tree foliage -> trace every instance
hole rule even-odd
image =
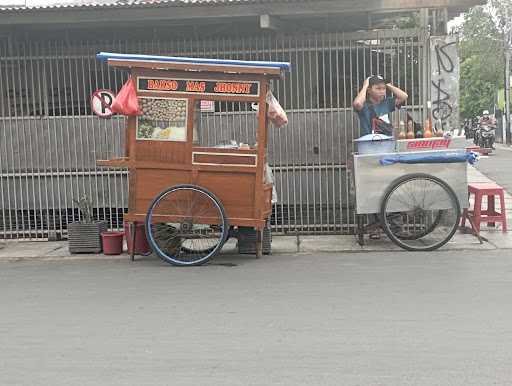
[[[465,16],[460,30],[461,38],[460,50],[461,66],[460,91],[460,104],[461,114],[465,119],[481,114],[482,110],[487,109],[491,110],[494,104],[497,90],[503,87],[504,79],[504,43],[503,26],[500,26],[500,20],[504,20],[503,16],[505,11],[500,1],[491,0],[487,6],[480,6],[472,8]],[[499,3],[500,8],[493,7],[492,3]]]

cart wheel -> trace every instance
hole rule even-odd
[[[219,252],[227,238],[229,228],[223,207],[219,200],[209,190],[192,185],[180,185],[169,188],[158,195],[150,205],[146,218],[146,227],[147,237],[150,245],[160,258],[169,263],[181,266],[200,265],[205,263],[213,256]]]
[[[416,240],[425,236],[432,232],[436,228],[440,221],[442,217],[442,211],[438,211],[431,216],[421,216],[419,215],[411,219],[413,225],[409,225],[402,233],[400,238],[404,240]],[[402,213],[390,213],[386,218],[388,223],[392,224],[396,224],[401,222]]]
[[[452,238],[457,229],[460,218],[460,207],[458,199],[452,189],[443,181],[436,177],[426,174],[410,174],[397,179],[386,191],[381,208],[381,217],[384,231],[393,242],[404,249],[412,251],[430,251],[440,248]]]
[[[205,253],[210,252],[214,250],[215,246],[204,249],[203,250],[201,246],[194,245],[190,240],[185,240],[183,243],[181,248],[182,252],[190,254],[195,253]],[[225,238],[222,242],[221,249],[229,238],[229,233],[228,231]],[[200,248],[198,249],[193,249],[195,248]]]

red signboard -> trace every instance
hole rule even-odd
[[[422,149],[448,149],[452,139],[438,138],[440,139],[422,140],[412,141],[407,143],[407,150]]]
[[[146,77],[138,77],[138,91],[148,91],[166,93],[164,92],[183,93],[209,95],[236,96],[259,96],[259,82],[255,81],[221,81],[211,80],[189,79],[150,78]]]

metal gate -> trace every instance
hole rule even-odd
[[[281,129],[271,128],[269,140],[269,155],[279,198],[273,209],[272,223],[275,231],[298,233],[351,233],[354,225],[354,214],[350,192],[350,160],[353,149],[352,140],[359,135],[357,121],[351,105],[365,77],[379,73],[409,93],[407,112],[419,121],[423,120],[428,92],[428,34],[421,30],[390,30],[361,33],[326,33],[287,35],[266,34],[253,37],[236,37],[195,40],[163,41],[158,40],[101,42],[82,41],[2,42],[0,49],[0,179],[1,198],[0,235],[4,238],[44,239],[66,235],[67,224],[81,218],[74,201],[84,196],[91,200],[97,218],[108,220],[111,228],[120,228],[127,205],[127,171],[97,168],[94,161],[123,155],[124,118],[101,119],[92,115],[89,98],[94,90],[104,88],[118,91],[126,78],[126,73],[108,68],[95,59],[96,52],[105,51],[252,60],[290,61],[293,71],[275,85],[273,92],[288,113],[289,124]],[[215,112],[205,113],[201,120],[209,136],[201,140],[211,142],[212,138],[239,139],[249,132],[251,110],[234,104],[215,105]],[[396,125],[403,112],[394,116]]]

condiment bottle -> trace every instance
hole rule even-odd
[[[427,118],[425,122],[425,128],[423,133],[423,137],[426,138],[430,138],[433,136],[432,132],[431,123],[430,125],[430,120]]]
[[[406,137],[408,139],[414,139],[415,137],[414,131],[413,122],[412,120],[408,120],[407,123],[408,129]]]
[[[406,139],[405,124],[403,121],[400,121],[399,126],[399,140],[403,140]]]

